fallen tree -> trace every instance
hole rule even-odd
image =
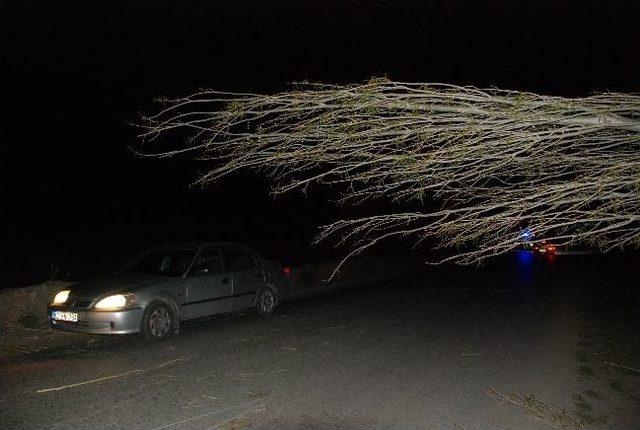
[[[337,221],[324,227],[318,241],[336,237],[338,243],[352,246],[347,258],[385,239],[396,236],[415,236],[417,241],[436,237],[440,246],[459,250],[445,259],[468,264],[516,248],[521,242],[520,232],[523,227],[532,229],[537,240],[545,239],[560,244],[583,243],[603,249],[640,245],[640,94],[603,93],[581,98],[552,97],[525,92],[448,85],[394,82],[386,79],[374,79],[361,85],[296,84],[292,90],[272,95],[202,91],[181,99],[162,100],[163,106],[157,114],[143,117],[141,137],[145,143],[178,132],[183,143],[165,151],[144,145],[138,152],[148,156],[163,157],[186,153],[211,162],[209,170],[198,179],[198,183],[212,183],[235,171],[253,169],[273,177],[275,194],[306,188],[313,183],[336,187],[339,203],[356,205],[376,198],[399,202],[430,199],[438,204],[437,209],[380,215]]]

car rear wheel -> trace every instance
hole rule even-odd
[[[263,288],[259,293],[257,298],[256,305],[256,309],[259,315],[264,316],[270,316],[276,308],[277,304],[277,294],[273,289],[269,288]]]
[[[175,319],[173,311],[169,305],[163,302],[156,302],[147,307],[142,320],[141,332],[147,339],[156,341],[165,339],[173,333],[175,328]]]

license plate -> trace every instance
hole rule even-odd
[[[52,319],[60,321],[64,321],[77,322],[78,320],[78,314],[73,312],[59,311],[53,311],[52,314]]]

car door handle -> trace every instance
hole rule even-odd
[[[229,279],[227,278],[223,279],[221,281],[222,284],[229,284]]]

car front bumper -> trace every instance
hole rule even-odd
[[[138,333],[140,330],[140,325],[143,312],[143,308],[134,308],[116,311],[75,310],[62,307],[57,307],[49,306],[47,310],[49,323],[51,327],[58,329],[76,332],[94,334],[125,334]],[[53,319],[52,315],[53,311],[64,311],[77,313],[77,322],[61,321]]]

